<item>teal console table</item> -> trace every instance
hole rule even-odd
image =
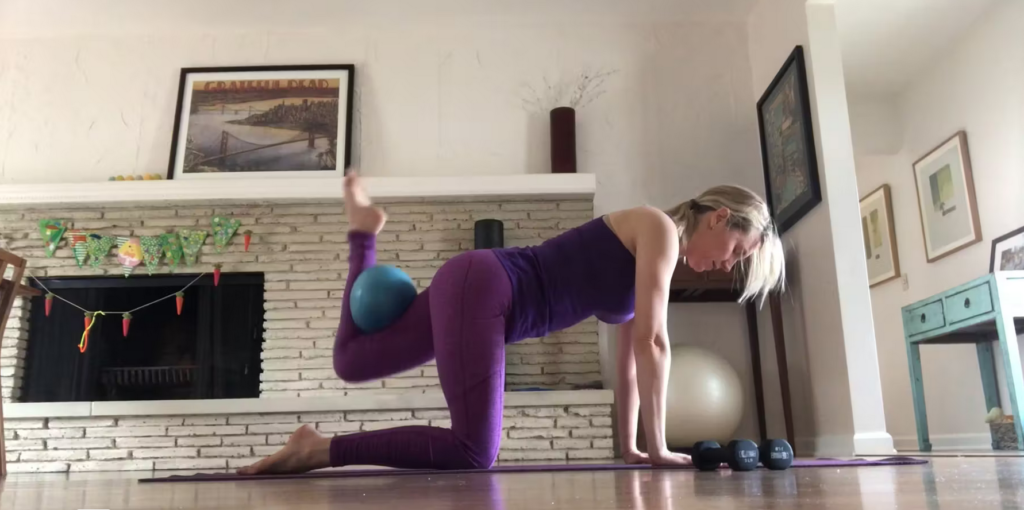
[[[1017,331],[1024,333],[1024,270],[989,274],[960,286],[903,307],[902,315],[920,452],[932,450],[929,438],[920,355],[920,346],[944,344],[975,344],[987,409],[976,411],[980,421],[992,407],[1001,406],[995,370],[992,342],[997,341],[1003,356],[1012,412],[1019,450],[1024,450],[1024,382],[1017,339]]]

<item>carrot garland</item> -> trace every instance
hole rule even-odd
[[[85,326],[79,346],[80,353],[83,353],[87,350],[89,331],[95,323],[94,317],[97,315],[105,315],[105,313],[101,311],[95,312],[86,312],[84,322]]]
[[[120,314],[122,318],[122,332],[124,337],[128,336],[133,313],[173,297],[175,298],[178,315],[182,315],[185,291],[208,273],[203,273],[199,275],[187,285],[179,291],[126,312],[89,311],[84,308],[53,293],[41,282],[30,273],[29,275],[47,292],[44,296],[46,317],[51,315],[54,299],[59,299],[84,312],[83,329],[78,346],[80,352],[85,353],[88,347],[90,331],[97,321],[99,315],[107,315]],[[214,276],[215,287],[219,284],[221,264],[217,264]]]

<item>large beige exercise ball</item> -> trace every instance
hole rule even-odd
[[[671,346],[672,356],[666,410],[666,441],[671,448],[690,448],[696,441],[712,440],[724,445],[732,439],[741,422],[743,411],[743,393],[741,380],[733,367],[723,358],[709,351],[700,348],[687,346]]]

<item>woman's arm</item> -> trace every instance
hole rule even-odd
[[[660,211],[650,210],[650,216],[639,222],[637,235],[635,309],[632,339],[640,407],[644,417],[647,447],[651,460],[657,464],[689,464],[689,457],[669,452],[665,437],[665,413],[670,362],[670,348],[667,330],[667,312],[670,281],[678,260],[679,246],[676,228],[670,219]]]
[[[640,453],[636,443],[639,411],[639,400],[636,382],[636,370],[634,354],[632,344],[632,331],[633,319],[620,325],[618,334],[617,361],[617,385],[616,392],[617,412],[620,435],[620,446],[623,458],[628,464],[649,462],[648,456]]]

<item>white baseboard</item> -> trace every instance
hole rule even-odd
[[[896,455],[896,450],[893,444],[893,439],[887,432],[858,434],[853,436],[845,435],[838,435],[797,438],[794,447],[798,456],[805,457],[851,457],[857,455]]]
[[[980,450],[984,450],[991,449],[992,440],[990,434],[953,434],[931,435],[932,451]],[[904,436],[894,438],[894,445],[897,451],[919,451],[918,441],[916,436]]]

